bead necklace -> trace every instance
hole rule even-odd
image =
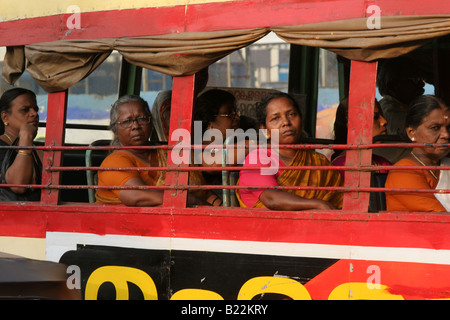
[[[416,160],[423,166],[425,166],[427,165],[423,162],[411,151],[411,153]],[[432,170],[428,170],[429,174],[430,173],[437,181],[438,179],[436,175]]]

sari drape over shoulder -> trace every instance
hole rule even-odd
[[[388,175],[385,186],[387,188],[392,188],[413,189],[409,192],[392,192],[386,191],[386,202],[388,211],[413,211],[436,212],[443,212],[447,211],[433,193],[420,193],[414,192],[414,189],[436,189],[438,182],[427,170],[420,169],[400,170],[391,169]],[[417,166],[417,163],[410,159],[404,158],[397,162],[394,166]]]
[[[146,185],[153,186],[165,185],[165,171],[157,171],[153,170],[149,171],[143,170],[124,171],[110,170],[107,170],[98,172],[98,186],[123,186],[130,179],[134,177],[139,177]],[[120,167],[124,168],[139,167],[148,167],[149,164],[127,151],[116,151],[105,158],[100,167]],[[121,189],[102,189],[97,189],[96,196],[97,203],[120,204],[119,193]],[[167,167],[167,150],[156,149],[158,150],[152,150],[150,167]],[[189,177],[189,185],[204,185],[205,182],[201,172],[190,172]],[[201,198],[206,198],[206,191],[201,190],[191,191]]]
[[[249,186],[249,189],[236,189],[236,195],[242,207],[266,208],[259,199],[260,194],[265,190],[262,189],[252,189],[251,186],[294,186],[331,187],[342,185],[342,179],[340,173],[335,170],[280,170],[272,175],[263,175],[260,170],[242,170],[238,184],[244,186]],[[332,190],[311,190],[285,190],[284,191],[293,193],[303,198],[310,199],[318,199],[326,201],[330,203],[337,208],[342,208],[343,192]],[[289,166],[329,166],[330,162],[326,157],[312,150],[298,150]],[[244,163],[244,167],[259,166],[266,167],[270,164],[264,164],[261,160],[257,149],[248,155]],[[281,166],[285,166],[281,160],[277,155],[266,150],[271,160],[271,165],[277,163]]]

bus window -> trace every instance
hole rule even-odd
[[[249,46],[234,52],[213,64],[209,68],[209,76],[208,87],[217,87],[226,89],[235,95],[237,102],[237,109],[240,115],[255,120],[256,116],[255,104],[270,92],[277,91],[288,92],[289,56],[289,44],[280,39],[274,33],[270,33],[250,46]]]
[[[334,138],[333,125],[335,120],[336,110],[340,100],[339,83],[339,76],[337,55],[334,53],[320,48],[319,53],[318,76],[318,86],[317,107],[316,124],[315,137],[319,139],[326,139],[333,140]],[[332,150],[328,149],[317,150],[324,154],[329,158],[333,152]]]
[[[241,116],[250,118],[249,122],[253,123],[256,118],[255,103],[274,90],[287,92],[288,88],[289,56],[289,44],[280,39],[272,32],[260,40],[249,46],[236,51],[219,60],[208,67],[208,79],[205,90],[212,88],[220,88],[232,93],[237,98],[237,110]],[[159,110],[152,110],[153,118],[158,117],[161,124],[157,123],[155,130],[160,141],[167,141],[168,125],[169,121],[166,107],[167,101],[171,96],[173,78],[150,70],[144,69],[142,75],[141,96],[148,101],[150,106]],[[159,91],[155,98],[155,90]]]
[[[117,99],[117,89],[119,85],[121,58],[120,54],[114,51],[94,72],[87,77],[70,88],[68,94],[68,101],[65,140],[65,144],[91,144],[94,140],[109,139],[113,137],[108,129],[109,121],[109,112],[111,104]]]
[[[282,91],[287,92],[288,75],[289,65],[289,44],[280,39],[274,33],[269,34],[248,47],[236,51],[218,61],[209,68],[210,75],[209,86],[216,87],[264,88],[269,89],[276,89]]]

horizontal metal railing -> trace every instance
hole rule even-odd
[[[261,166],[244,167],[237,165],[203,167],[196,165],[192,166],[140,167],[112,167],[90,166],[53,166],[44,164],[43,170],[51,172],[90,171],[159,171],[170,172],[217,171],[224,172],[246,170],[261,170]],[[50,189],[104,189],[127,190],[214,190],[235,190],[248,188],[248,186],[236,185],[182,185],[142,186],[108,186],[90,185],[32,184],[23,185],[11,184],[4,184],[3,187],[16,187]],[[100,151],[161,149],[169,151],[177,147],[194,150],[202,150],[210,148],[226,149],[228,145],[155,145],[153,146],[127,147],[113,146],[31,146],[27,147],[9,146],[0,146],[0,149],[40,150],[44,152],[84,151],[89,150]],[[399,143],[379,144],[311,144],[279,145],[279,149],[303,149],[362,150],[379,148],[444,147],[450,147],[450,144],[433,144]],[[397,188],[371,187],[348,187],[344,186],[338,187],[283,186],[250,186],[255,189],[301,190],[324,190],[348,192],[395,192],[434,193],[450,193],[450,189],[441,189],[437,190],[425,189]],[[383,170],[450,170],[450,166],[397,166],[351,165],[337,166],[331,165],[329,166],[279,166],[279,170],[337,170],[367,172]],[[244,146],[236,146],[236,148],[244,148]],[[269,149],[270,145],[264,147]]]

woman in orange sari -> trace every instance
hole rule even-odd
[[[411,141],[415,143],[446,144],[449,142],[450,110],[439,100],[435,97],[430,95],[424,95],[413,100],[408,110],[406,121],[406,133]],[[410,192],[406,193],[386,192],[387,211],[424,211],[445,212],[447,211],[441,202],[443,200],[438,200],[439,196],[432,193],[424,193]],[[440,178],[440,170],[410,169],[412,170],[391,170],[388,175],[385,188],[436,189]],[[429,166],[439,166],[444,159],[449,154],[450,148],[445,147],[417,147],[413,148],[409,155],[397,162],[394,166]]]
[[[124,146],[148,146],[150,137],[152,132],[151,115],[147,102],[138,96],[127,95],[120,98],[113,104],[110,115],[111,126],[115,139],[113,144]],[[167,152],[160,149],[128,149],[126,150],[117,150],[112,153],[102,162],[101,167],[121,167],[125,168],[138,167],[166,167]],[[153,206],[163,204],[163,190],[115,189],[99,188],[96,194],[97,202],[113,204],[124,204],[130,206]],[[165,172],[152,170],[128,171],[108,170],[98,172],[98,186],[151,186],[164,185],[165,179]],[[188,192],[188,204],[208,204],[217,197],[214,196],[210,201],[211,191]],[[189,183],[197,185],[205,184],[201,173],[194,172],[189,175]]]
[[[310,209],[327,210],[341,208],[343,196],[342,192],[327,190],[314,190],[310,189],[296,190],[255,189],[251,186],[266,186],[270,187],[283,186],[314,186],[318,187],[333,186],[339,186],[343,183],[339,172],[332,170],[286,170],[272,169],[287,166],[327,166],[331,165],[326,157],[312,150],[297,149],[281,149],[277,152],[261,148],[249,153],[243,165],[245,167],[265,167],[260,170],[241,170],[240,174],[239,185],[250,187],[245,189],[237,189],[236,193],[241,207],[268,208],[274,210],[306,210]],[[275,93],[264,98],[259,105],[258,113],[261,129],[267,129],[268,138],[278,133],[280,145],[300,143],[302,132],[302,120],[299,106],[293,98],[284,93]]]

